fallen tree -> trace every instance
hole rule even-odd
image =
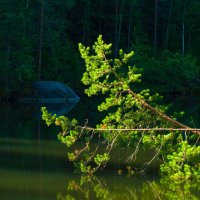
[[[151,95],[149,89],[138,91],[137,88],[141,79],[140,69],[135,66],[128,65],[132,62],[134,51],[126,54],[120,49],[118,58],[112,58],[112,44],[106,44],[100,35],[92,48],[79,44],[79,48],[81,55],[85,62],[86,71],[83,75],[82,81],[88,88],[84,91],[88,96],[97,95],[104,95],[105,99],[98,107],[99,111],[108,113],[101,123],[94,128],[86,126],[79,126],[76,120],[70,120],[66,117],[62,116],[58,117],[47,112],[46,108],[42,108],[43,114],[43,118],[48,125],[54,123],[62,127],[62,132],[58,134],[58,138],[69,147],[70,147],[80,140],[85,142],[85,146],[67,153],[69,158],[81,172],[92,174],[107,163],[110,158],[111,152],[115,146],[131,146],[135,148],[126,159],[128,165],[134,165],[138,153],[140,149],[153,150],[154,154],[151,159],[142,166],[138,171],[142,171],[156,159],[160,159],[161,164],[160,169],[161,174],[169,176],[172,180],[186,180],[200,177],[200,166],[199,162],[200,148],[199,144],[200,134],[200,130],[191,128],[177,121],[173,116],[171,117],[166,114],[168,107],[157,103],[161,97],[157,94]],[[92,139],[96,142],[95,148],[91,148]],[[104,146],[103,150],[99,147]],[[135,88],[137,92],[133,92]]]

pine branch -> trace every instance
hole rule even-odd
[[[172,124],[176,127],[178,127],[184,130],[190,130],[192,133],[200,135],[200,129],[192,129],[192,128],[181,123],[176,120],[173,119],[167,115],[161,112],[147,103],[143,100],[135,93],[130,89],[128,89],[128,92],[136,99],[141,103],[141,105],[149,110],[154,114],[157,114],[159,116],[163,119],[171,123]]]

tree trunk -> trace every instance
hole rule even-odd
[[[128,39],[127,43],[129,49],[130,47],[130,36],[131,32],[132,18],[133,4],[132,2],[131,5],[129,17],[128,31],[127,39]]]
[[[184,58],[185,50],[185,7],[186,1],[184,1],[184,3],[183,7],[184,5],[183,10],[183,14],[182,29],[182,60]]]
[[[117,46],[116,50],[118,51],[120,41],[121,33],[122,19],[123,5],[123,1],[120,9],[119,22],[118,35],[117,42]]]
[[[114,44],[115,52],[115,57],[117,53],[117,45],[118,31],[118,0],[116,0],[115,11],[115,40]]]
[[[86,44],[84,43],[89,44],[90,42],[90,14],[91,4],[91,0],[86,0],[85,11],[85,20],[84,29],[83,44]]]
[[[157,43],[157,14],[158,10],[157,12],[158,8],[157,10],[158,3],[157,0],[155,0],[155,11],[154,26],[154,50],[156,55]]]
[[[7,64],[7,68],[10,68],[6,70],[8,70],[9,71],[5,74],[5,78],[6,92],[6,97],[9,97],[10,93],[10,89],[9,74],[10,69],[11,70],[10,67],[10,63],[9,65],[10,59],[10,42],[8,39],[7,47],[6,58]]]
[[[168,21],[166,30],[166,34],[165,38],[164,47],[166,50],[168,48],[168,44],[170,32],[170,23],[172,11],[172,8],[173,0],[171,0],[170,3],[169,13],[168,17]]]
[[[155,114],[162,118],[163,120],[167,121],[172,124],[176,127],[186,129],[191,129],[191,128],[173,119],[167,115],[161,112],[150,105],[143,100],[135,93],[130,89],[128,91],[134,98],[138,100],[138,102],[140,102],[143,107],[148,109],[151,113]],[[200,131],[191,131],[192,133],[200,135]]]
[[[29,5],[29,0],[27,0],[27,4],[26,6],[28,9]]]
[[[118,51],[119,45],[121,34],[122,19],[122,15],[124,3],[124,1],[122,1],[119,13],[119,19],[118,16],[118,3],[117,1],[116,8],[116,18],[115,33],[115,56],[116,56]]]
[[[44,20],[44,4],[43,0],[41,0],[41,11],[40,15],[41,13],[40,20],[40,33],[39,44],[39,48],[38,63],[38,80],[42,79],[41,78],[41,72],[42,58],[42,54],[43,40],[43,36]]]
[[[182,30],[182,60],[184,58],[185,50],[185,23],[183,19]]]

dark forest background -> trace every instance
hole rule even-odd
[[[126,51],[133,50],[136,52],[132,63],[142,69],[142,82],[141,87],[148,88],[156,92],[163,93],[177,93],[196,92],[200,91],[199,87],[200,69],[200,0],[111,0],[107,1],[93,0],[0,0],[0,98],[6,98],[10,96],[19,95],[22,90],[26,93],[26,87],[28,92],[30,83],[35,80],[54,80],[63,82],[73,88],[76,92],[80,93],[84,90],[80,80],[84,69],[84,65],[80,57],[77,44],[80,42],[86,45],[92,45],[100,33],[105,41],[113,44],[113,56],[117,55],[118,50],[122,48]]]

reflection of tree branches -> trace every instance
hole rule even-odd
[[[147,180],[146,181],[149,185],[153,192],[159,200],[161,200],[162,199],[160,195],[159,196],[159,192],[160,192],[158,188],[154,188],[158,185],[155,184],[155,182],[151,182]]]
[[[72,190],[79,191],[83,194],[86,195],[87,193],[87,191],[85,190],[78,184],[73,180],[72,179],[70,183],[69,181],[68,188],[67,186],[68,190]]]
[[[81,193],[83,195],[81,199],[94,199],[93,194],[92,196],[93,192],[95,196],[97,199],[103,199],[107,200],[108,199],[112,200],[112,197],[111,197],[105,181],[106,180],[102,180],[105,182],[103,184],[102,181],[95,176],[81,176],[79,180],[77,181],[73,180],[73,179],[69,181],[67,189],[67,193],[68,193],[64,199],[63,195],[59,194],[57,198],[57,200],[68,200],[68,196],[69,197],[72,199],[76,199],[77,196],[81,197],[80,196]],[[72,192],[74,191],[76,192],[75,196],[73,196],[68,192]]]
[[[183,184],[172,183],[169,179],[151,180],[146,177],[141,183],[138,183],[138,180],[133,177],[131,179],[121,176],[117,183],[115,178],[115,184],[110,184],[111,179],[109,177],[109,181],[104,178],[100,178],[96,176],[81,176],[75,180],[73,179],[68,182],[66,199],[63,195],[59,194],[57,200],[80,199],[84,200],[85,199],[93,199],[108,200],[129,199],[140,200],[153,199],[162,200],[160,199],[172,200],[170,199],[177,200],[181,199],[190,200],[197,200],[199,199],[197,191],[200,189],[200,185],[196,181],[187,182]]]

